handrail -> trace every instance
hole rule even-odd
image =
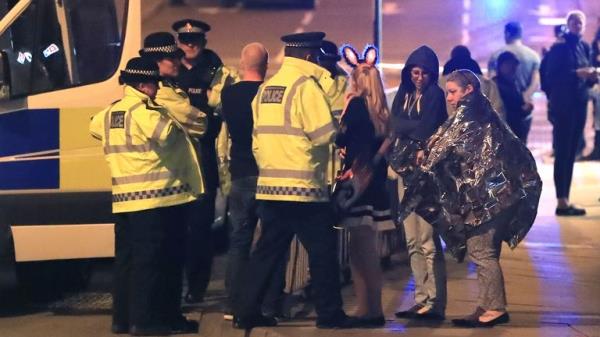
[[[33,0],[20,0],[0,21],[0,35],[2,35],[13,23],[31,4]]]

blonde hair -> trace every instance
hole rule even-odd
[[[374,126],[376,135],[381,136],[386,134],[389,116],[390,115],[386,99],[380,74],[376,67],[366,64],[360,64],[352,70],[351,81],[352,86],[350,97],[362,97],[365,99],[370,118]]]

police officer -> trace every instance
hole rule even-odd
[[[207,116],[207,125],[205,134],[199,138],[197,150],[202,160],[201,164],[206,186],[206,193],[200,201],[198,212],[202,214],[202,220],[190,228],[188,235],[189,242],[186,263],[186,273],[188,284],[188,291],[185,297],[186,302],[193,303],[202,301],[210,279],[212,257],[208,258],[199,248],[202,244],[208,228],[212,225],[215,215],[215,203],[216,193],[219,183],[216,147],[215,141],[222,127],[222,120],[216,109],[220,102],[220,96],[222,88],[233,81],[234,75],[225,67],[217,54],[211,50],[205,48],[207,41],[205,35],[211,28],[207,23],[198,20],[186,19],[174,23],[172,27],[177,34],[178,45],[184,52],[177,78],[177,82],[187,93],[193,106],[204,112]]]
[[[112,177],[112,190],[113,212],[116,218],[115,231],[115,286],[113,296],[113,333],[129,333],[133,335],[158,335],[196,332],[199,328],[197,322],[187,320],[181,313],[180,303],[182,279],[182,263],[184,251],[180,248],[185,238],[185,224],[190,204],[204,191],[198,162],[191,140],[178,122],[170,117],[165,109],[153,102],[158,88],[159,74],[157,64],[152,60],[141,58],[132,58],[121,72],[119,82],[125,84],[124,97],[93,117],[90,126],[91,135],[102,141],[105,155]]]
[[[333,215],[329,206],[326,173],[329,149],[335,130],[330,108],[322,86],[330,87],[333,82],[327,70],[317,65],[317,61],[324,33],[312,32],[285,36],[281,39],[286,43],[284,60],[280,70],[261,86],[253,102],[253,150],[259,169],[256,198],[261,201],[259,214],[262,225],[261,235],[247,266],[245,292],[234,306],[234,327],[246,329],[258,326],[273,326],[277,324],[277,320],[261,315],[260,306],[266,285],[275,269],[284,260],[292,238],[296,234],[308,252],[317,316],[317,328],[352,327],[355,321],[344,314],[340,291],[335,232],[333,228]]]
[[[178,120],[188,133],[195,138],[204,135],[206,128],[206,114],[192,105],[189,97],[186,92],[177,85],[176,78],[179,73],[182,58],[184,54],[182,50],[178,47],[173,36],[167,32],[158,32],[148,35],[144,40],[144,45],[140,52],[140,56],[154,60],[157,64],[161,78],[155,100],[159,104],[167,108],[171,116]]]

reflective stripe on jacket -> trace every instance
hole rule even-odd
[[[305,202],[330,200],[327,186],[327,166],[330,152],[329,147],[334,136],[335,128],[330,106],[322,86],[330,87],[331,83],[325,83],[334,81],[325,75],[328,71],[310,62],[294,58],[286,57],[279,72],[261,86],[252,104],[254,124],[253,141],[253,151],[259,167],[259,176],[256,197],[263,200],[301,201]]]
[[[191,140],[177,121],[171,118],[165,108],[156,104],[146,95],[129,86],[125,86],[124,98],[94,116],[90,124],[90,132],[96,138],[101,140],[112,177],[112,189],[113,213],[130,212],[182,204],[196,199],[198,195],[204,192],[203,183],[198,161]]]

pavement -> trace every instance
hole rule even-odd
[[[600,337],[600,175],[600,162],[576,163],[571,198],[573,202],[588,209],[588,216],[573,218],[555,217],[554,212],[555,202],[552,175],[552,159],[549,155],[549,128],[545,119],[544,98],[541,94],[537,96],[532,130],[529,145],[537,160],[544,185],[537,219],[526,239],[514,251],[504,246],[501,262],[504,271],[511,323],[489,329],[470,330],[452,327],[448,320],[471,312],[476,305],[477,289],[475,269],[472,263],[457,264],[451,258],[447,259],[448,285],[447,321],[438,325],[395,319],[394,312],[411,306],[414,288],[405,252],[394,255],[391,268],[384,273],[383,303],[387,324],[382,329],[320,330],[314,327],[314,312],[309,312],[307,318],[285,322],[274,328],[256,328],[250,331],[234,330],[230,322],[222,320],[224,258],[218,258],[206,302],[199,306],[185,306],[188,317],[202,322],[199,334],[186,336],[249,337],[313,337],[394,336],[398,335],[429,336]],[[272,53],[275,69],[281,46],[279,35],[298,30],[324,29],[335,41],[348,41],[360,47],[370,40],[371,34],[367,29],[358,29],[372,24],[368,15],[372,8],[368,1],[354,0],[319,0],[317,11],[297,10],[247,12],[239,8],[219,9],[214,0],[188,0],[188,6],[171,8],[162,0],[143,0],[143,34],[159,30],[170,30],[170,24],[177,19],[188,16],[209,20],[214,29],[209,34],[209,46],[217,50],[226,63],[236,64],[240,49],[246,43],[256,40],[263,40]],[[109,336],[110,318],[110,267],[100,276],[96,275],[91,288],[84,292],[73,293],[58,301],[39,304],[28,303],[16,306],[0,301],[0,337],[24,337]],[[433,3],[416,0],[384,1],[386,9],[384,29],[384,61],[389,62],[402,62],[408,52],[421,43],[429,43],[443,56],[465,36],[460,32],[465,20],[460,9],[472,1],[446,0]],[[472,2],[471,16],[467,26],[474,55],[484,64],[489,52],[501,44],[501,21],[509,17],[519,17],[534,32],[527,42],[534,43],[538,50],[549,41],[550,27],[534,27],[532,9],[541,10],[550,5],[551,13],[559,17],[569,8],[581,8],[594,15],[588,19],[590,32],[600,11],[600,2],[595,0],[533,0],[529,2],[490,1],[485,4],[505,5],[510,8],[483,8],[484,2]],[[343,290],[345,309],[351,315],[354,305],[352,287],[347,285]],[[440,15],[457,12],[458,16],[439,21]],[[387,82],[392,87],[397,84],[397,75]]]

